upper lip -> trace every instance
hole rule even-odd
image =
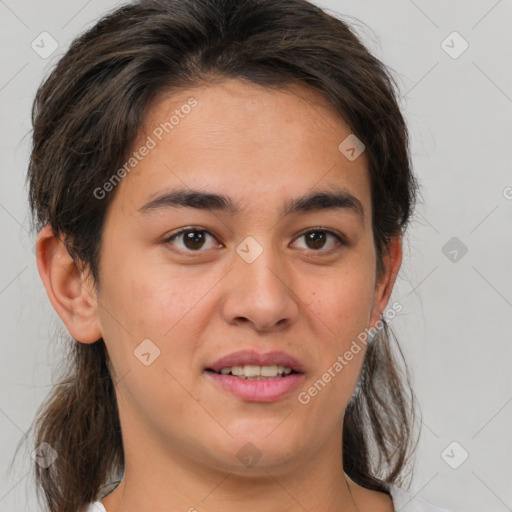
[[[298,373],[304,373],[304,365],[295,357],[282,351],[273,351],[264,353],[260,353],[255,350],[247,349],[234,352],[222,357],[206,367],[206,369],[210,369],[218,372],[222,369],[228,367],[236,366],[253,365],[257,366],[278,365],[291,368]]]

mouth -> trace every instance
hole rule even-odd
[[[277,400],[286,397],[304,381],[304,367],[298,360],[289,355],[282,352],[274,352],[266,354],[259,354],[254,351],[240,351],[227,356],[204,368],[204,373],[207,378],[223,391],[247,401],[268,402]]]
[[[216,371],[210,368],[206,368],[205,371],[214,373],[220,375],[227,375],[237,377],[246,380],[261,380],[278,379],[283,378],[289,375],[300,373],[291,368],[291,367],[279,365],[267,365],[263,366],[251,365],[245,365],[241,366],[224,367],[220,371]]]

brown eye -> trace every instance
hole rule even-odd
[[[307,244],[309,248],[316,249],[314,250],[322,249],[325,244],[327,237],[326,232],[314,231],[308,233],[304,235]]]
[[[213,236],[205,230],[187,228],[176,233],[167,239],[164,243],[171,243],[173,246],[176,240],[181,241],[177,248],[182,251],[187,252],[197,252],[204,247],[208,237],[214,238]]]
[[[195,250],[199,249],[204,245],[205,239],[205,231],[198,231],[194,230],[192,231],[188,231],[183,234],[183,241],[185,246],[189,249]]]
[[[345,245],[344,241],[340,236],[335,233],[328,230],[320,229],[316,229],[305,232],[297,238],[304,238],[306,246],[306,248],[314,251],[319,252],[323,250],[329,252],[335,249],[336,246]],[[324,249],[326,243],[330,238],[334,239],[334,246],[331,242],[331,248]]]
[[[211,243],[208,247],[208,237],[215,241],[215,237],[206,230],[193,228],[186,228],[179,231],[168,238],[164,242],[173,246],[179,251],[184,252],[205,252],[201,250],[213,248],[217,245]],[[322,229],[314,229],[306,232],[299,236],[296,240],[303,238],[305,241],[305,247],[298,247],[320,253],[325,252],[329,253],[346,244],[343,238],[338,234],[328,230]],[[331,247],[324,248],[328,243],[331,238]]]

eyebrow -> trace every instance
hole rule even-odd
[[[192,208],[224,212],[238,216],[241,212],[240,205],[228,196],[187,188],[165,191],[158,195],[137,210],[143,214],[175,208]],[[299,213],[342,209],[358,215],[363,223],[365,216],[364,209],[358,198],[343,189],[326,189],[307,193],[286,203],[281,213],[283,217]]]

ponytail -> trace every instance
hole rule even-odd
[[[114,386],[107,363],[107,353],[104,341],[100,340],[92,344],[87,344],[71,341],[68,358],[69,370],[62,380],[54,387],[47,400],[38,411],[33,424],[34,434],[34,449],[46,442],[56,452],[57,458],[46,468],[36,462],[33,466],[39,499],[42,492],[49,512],[82,512],[87,504],[98,499],[98,493],[103,484],[120,474],[124,466],[124,456],[118,410]]]

